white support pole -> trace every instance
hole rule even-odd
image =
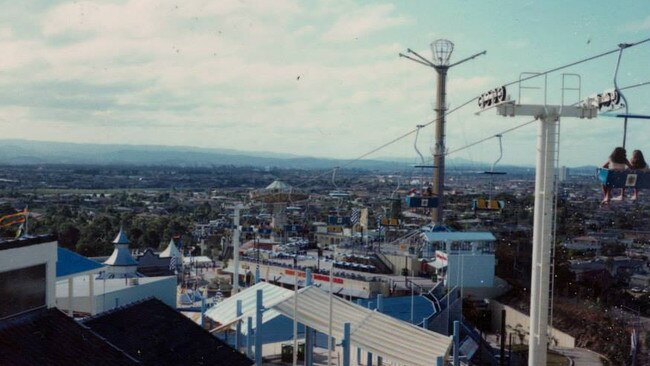
[[[94,283],[94,274],[90,274],[88,275],[89,285],[89,312],[91,316],[96,314],[95,307]]]
[[[328,320],[328,343],[327,341],[328,351],[327,366],[331,366],[332,356],[332,333],[333,311],[333,271],[334,267],[333,264],[330,268],[329,279],[329,308],[328,315],[329,313]]]
[[[241,205],[236,205],[234,209],[233,228],[232,233],[233,257],[233,286],[232,293],[236,295],[239,291],[239,249],[240,233],[239,233],[240,215]]]
[[[293,366],[297,366],[298,356],[298,321],[297,316],[298,316],[297,312],[298,306],[298,279],[296,266],[294,264],[294,285],[293,308],[293,353]]]
[[[555,152],[558,121],[558,117],[553,115],[545,115],[539,122],[537,141],[537,151],[534,218],[532,264],[531,281],[531,305],[529,355],[529,365],[545,365],[547,357],[547,331],[549,300],[550,261],[552,229],[554,186]]]
[[[68,278],[68,314],[71,318],[73,315],[73,293],[74,279],[75,278],[72,277]]]

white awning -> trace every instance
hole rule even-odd
[[[188,265],[192,264],[196,265],[211,264],[213,261],[209,257],[205,256],[195,256],[191,257],[183,257],[183,264]]]
[[[428,366],[439,356],[445,356],[450,348],[452,342],[452,338],[422,328],[338,298],[333,297],[332,335],[339,340],[343,338],[343,326],[345,322],[351,323],[351,344],[362,349],[382,357],[387,360],[402,364],[417,366]],[[299,291],[297,317],[299,322],[324,334],[328,334],[329,316],[329,294],[315,287],[309,287]],[[283,315],[293,318],[293,299],[291,293],[288,298],[276,304],[272,307]]]
[[[228,324],[233,324],[238,318],[236,315],[236,306],[237,300],[242,300],[242,311],[243,315],[239,318],[245,319],[249,316],[255,317],[256,299],[257,289],[263,290],[263,305],[267,310],[263,314],[263,324],[281,314],[274,310],[273,311],[272,306],[292,296],[293,291],[264,282],[260,282],[249,288],[243,290],[236,294],[221,301],[206,311],[205,315],[215,321],[223,325]],[[242,327],[243,334],[246,334],[246,328]],[[253,329],[255,326],[255,322],[253,322]]]
[[[437,260],[430,262],[427,263],[428,266],[433,268],[436,269],[441,269],[447,267],[447,263],[443,263],[443,261]]]

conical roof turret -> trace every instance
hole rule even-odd
[[[115,245],[114,251],[108,259],[103,263],[112,266],[137,266],[137,262],[131,255],[129,248],[130,241],[128,239],[122,227],[121,228],[113,242]]]
[[[130,244],[130,242],[123,229],[123,227],[120,227],[120,229],[117,235],[113,241],[112,242],[112,243],[117,244],[126,244],[126,245]]]

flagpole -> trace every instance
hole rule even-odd
[[[25,214],[24,232],[25,237],[26,236],[28,235],[28,219],[29,217],[28,206],[25,206],[25,210],[24,208]]]
[[[330,268],[329,279],[329,286],[330,284],[329,293],[329,308],[328,341],[328,361],[327,366],[331,366],[332,352],[332,339],[333,305],[333,262]]]

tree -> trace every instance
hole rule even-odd
[[[59,245],[70,250],[74,250],[81,237],[81,231],[75,226],[71,223],[67,222],[59,226],[57,232],[57,236]]]

